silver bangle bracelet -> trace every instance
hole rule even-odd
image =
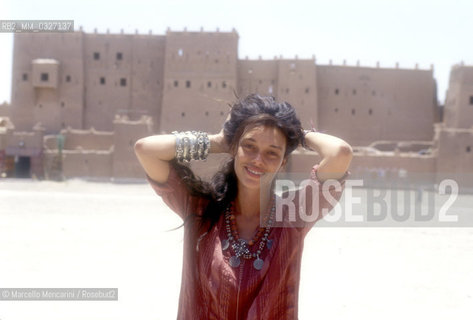
[[[179,132],[175,131],[171,133],[176,137],[176,148],[175,157],[178,162],[189,162],[192,160],[206,160],[209,152],[210,146],[210,141],[207,133],[200,131],[193,131]]]

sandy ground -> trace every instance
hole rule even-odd
[[[119,301],[0,301],[0,320],[36,319],[176,319],[182,258],[182,230],[167,231],[180,225],[180,219],[166,207],[147,184],[123,184],[95,183],[73,180],[66,182],[40,182],[16,180],[0,181],[0,288],[119,288]],[[313,229],[306,240],[300,292],[300,319],[473,319],[473,228],[322,228]],[[472,204],[473,197],[462,200]]]

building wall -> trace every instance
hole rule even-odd
[[[150,116],[153,124],[153,131],[157,131],[161,112],[164,81],[165,36],[135,35],[133,38],[133,71],[131,77],[131,84],[133,87],[131,109],[128,113],[129,120],[139,120],[144,115]]]
[[[90,150],[84,151],[74,150],[76,151],[67,150],[62,153],[62,170],[64,178],[73,178],[77,177],[110,179],[112,176],[112,151],[100,151]]]
[[[115,114],[123,114],[138,118],[143,114],[150,114],[157,123],[161,107],[164,60],[164,36],[117,34],[85,34],[85,52],[84,57],[85,61],[86,79],[85,84],[86,88],[85,113],[84,128],[92,127],[102,130],[113,131],[113,118]]]
[[[15,107],[15,122],[20,130],[28,130],[39,121],[46,127],[47,133],[53,133],[69,126],[78,129],[93,127],[100,130],[113,130],[113,115],[117,113],[139,118],[145,113],[153,117],[154,123],[158,122],[161,106],[164,63],[165,36],[109,34],[86,34],[81,31],[69,34],[15,34],[14,43],[14,57],[12,83],[12,103]],[[54,59],[59,62],[57,87],[46,85],[34,77],[39,72],[34,72],[32,61],[39,58]]]
[[[6,137],[7,145],[4,151],[4,160],[9,156],[12,160],[18,157],[30,157],[30,171],[26,174],[31,174],[32,177],[42,178],[44,177],[43,158],[43,148],[42,148],[44,133],[44,128],[37,126],[31,132],[11,131],[7,131]]]
[[[473,129],[473,66],[467,66],[457,65],[452,68],[450,75],[450,78],[445,105],[444,117],[445,121],[444,122],[446,127],[453,128],[462,128]]]
[[[435,81],[431,70],[411,70],[337,66],[317,66],[319,122],[319,130],[328,132],[344,139],[353,145],[367,145],[376,140],[433,140],[433,125],[437,106]]]
[[[8,143],[7,148],[13,149],[17,148],[24,149],[42,149],[44,132],[43,130],[35,130],[30,132],[10,131],[7,135],[7,139]]]
[[[8,143],[7,140],[7,136],[6,131],[3,130],[3,128],[0,128],[0,150],[4,151],[6,148]]]
[[[134,121],[130,121],[127,117],[123,116],[121,117],[117,116],[114,121],[114,126],[113,145],[114,145],[112,162],[113,162],[112,176],[117,179],[128,178],[145,178],[145,174],[138,160],[135,155],[134,148],[135,142],[139,139],[146,136],[152,135],[153,125],[151,117],[143,116],[140,120]]]
[[[0,117],[9,118],[11,118],[11,108],[10,104],[9,104],[5,102],[5,103],[0,104]]]
[[[368,187],[378,186],[408,188],[418,184],[422,184],[429,185],[433,184],[436,178],[435,171],[437,159],[435,155],[426,155],[424,156],[406,153],[397,153],[371,154],[355,153],[349,169],[350,173],[349,179],[361,179],[363,182],[363,186]],[[319,163],[321,159],[316,153],[308,152],[297,152],[291,156],[287,169],[289,172],[308,173],[315,164]]]
[[[109,131],[113,131],[113,116],[117,111],[130,109],[131,103],[131,87],[130,82],[132,59],[131,49],[132,40],[132,35],[112,35],[92,33],[84,35],[84,49],[85,81],[86,92],[85,97],[85,109],[84,128],[94,128],[100,130]],[[122,53],[122,60],[117,60],[116,53]]]
[[[437,117],[436,87],[431,70],[412,70],[316,65],[314,59],[238,60],[238,36],[237,32],[175,32],[168,30],[165,36],[130,34],[106,34],[77,32],[69,34],[15,34],[12,100],[16,110],[14,120],[20,130],[27,130],[37,122],[42,122],[49,134],[69,126],[78,129],[94,128],[98,130],[112,131],[114,114],[126,115],[133,121],[144,115],[152,116],[155,132],[191,129],[218,131],[227,115],[229,104],[235,101],[235,92],[240,96],[255,92],[274,95],[277,99],[291,103],[296,109],[304,127],[314,126],[320,131],[325,131],[344,138],[354,145],[366,145],[376,140],[431,140],[433,135],[432,125]],[[58,60],[58,87],[34,85],[32,61],[39,58]]]
[[[286,101],[296,108],[297,113],[304,128],[309,128],[313,125],[318,128],[319,116],[319,112],[317,88],[317,77],[315,62],[314,60],[279,60],[278,77],[278,98],[283,101]]]
[[[14,126],[9,117],[0,117],[0,150],[5,150],[8,145],[8,138],[12,133],[14,130]]]
[[[438,150],[438,160],[436,169],[439,181],[446,178],[455,179],[461,188],[473,188],[473,67],[460,65],[456,65],[451,69],[449,86],[446,99],[444,114],[444,122],[436,127],[436,135]]]
[[[440,129],[438,136],[438,159],[436,169],[438,182],[444,179],[452,179],[456,181],[460,188],[473,188],[473,130],[469,129],[446,128],[444,127]]]
[[[84,150],[109,150],[113,147],[114,137],[113,138],[114,132],[98,131],[94,129],[82,130],[77,130],[69,128],[61,131],[61,133],[64,137],[64,149],[67,150],[83,149]]]
[[[423,170],[461,172],[473,171],[471,158],[473,114],[473,67],[453,66],[444,112],[444,122],[434,139],[434,123],[439,118],[433,70],[415,70],[318,65],[311,59],[238,60],[238,36],[237,32],[175,32],[168,30],[165,35],[87,34],[81,31],[68,34],[15,34],[11,110],[5,111],[0,106],[0,115],[10,114],[18,132],[30,131],[39,121],[45,129],[44,148],[57,155],[55,135],[62,131],[65,136],[64,169],[68,176],[90,175],[97,171],[99,176],[142,177],[143,173],[134,155],[133,144],[139,138],[153,133],[192,129],[218,132],[229,112],[229,105],[236,100],[235,94],[241,97],[253,92],[273,96],[294,106],[305,128],[314,125],[317,130],[341,137],[354,146],[366,146],[378,141],[392,142],[398,150],[380,155],[357,154],[353,162],[353,172],[362,172],[367,167],[390,170],[401,169],[414,172]],[[10,153],[40,154],[29,147],[31,138],[22,133],[17,135],[3,135]],[[294,169],[309,166],[305,154],[297,154],[291,159]],[[210,175],[209,164],[219,164],[222,159],[218,158],[194,166],[206,175]],[[419,141],[418,146],[399,147],[398,141]],[[21,149],[16,144],[20,135],[27,139],[27,149]],[[438,159],[432,160],[437,154],[430,151],[424,156],[416,154],[425,148],[438,150]],[[41,73],[50,74],[48,82],[41,80]],[[41,142],[35,140],[34,144],[41,150]],[[97,161],[93,168],[90,161]],[[415,151],[407,157],[407,151]]]
[[[11,97],[14,108],[12,112],[15,125],[18,130],[30,130],[37,122],[41,122],[45,127],[47,133],[57,132],[68,125],[77,128],[82,128],[83,96],[84,90],[83,79],[84,75],[83,64],[83,32],[76,32],[71,34],[49,33],[27,33],[15,34],[14,41],[12,84],[12,93]],[[57,76],[57,87],[41,86],[41,79],[35,79],[34,76],[41,76],[33,71],[33,63],[34,59],[53,59],[59,61]]]
[[[237,68],[238,36],[237,32],[176,32],[168,31],[166,35],[164,82],[160,132],[169,132],[175,130],[204,130],[216,132],[221,129],[221,125],[226,118],[228,110],[228,104],[235,100],[234,92],[237,88]]]
[[[239,60],[237,69],[238,73],[238,89],[237,87],[238,96],[243,97],[251,93],[257,93],[263,95],[272,95],[276,97],[278,93],[278,60],[245,60]]]
[[[279,100],[288,102],[296,109],[303,126],[306,128],[317,127],[318,119],[317,96],[317,85],[316,66],[314,60],[288,60],[276,59],[274,60],[240,60],[238,64],[238,90],[239,96],[245,96],[251,93],[258,93],[262,95],[271,95],[275,97]]]

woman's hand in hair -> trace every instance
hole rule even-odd
[[[209,152],[212,153],[230,153],[230,149],[229,146],[226,141],[224,136],[223,129],[217,134],[211,135],[209,135],[210,143],[210,148]]]
[[[322,157],[317,174],[318,178],[322,181],[329,179],[338,179],[344,176],[349,166],[353,156],[353,151],[350,145],[342,139],[330,135],[317,132],[310,132],[305,135],[305,140],[307,147],[317,152]]]

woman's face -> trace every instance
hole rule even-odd
[[[260,186],[270,186],[275,175],[285,162],[286,139],[284,135],[278,128],[269,126],[257,126],[243,134],[240,140],[236,151],[234,168],[238,181],[239,188],[260,189]]]

